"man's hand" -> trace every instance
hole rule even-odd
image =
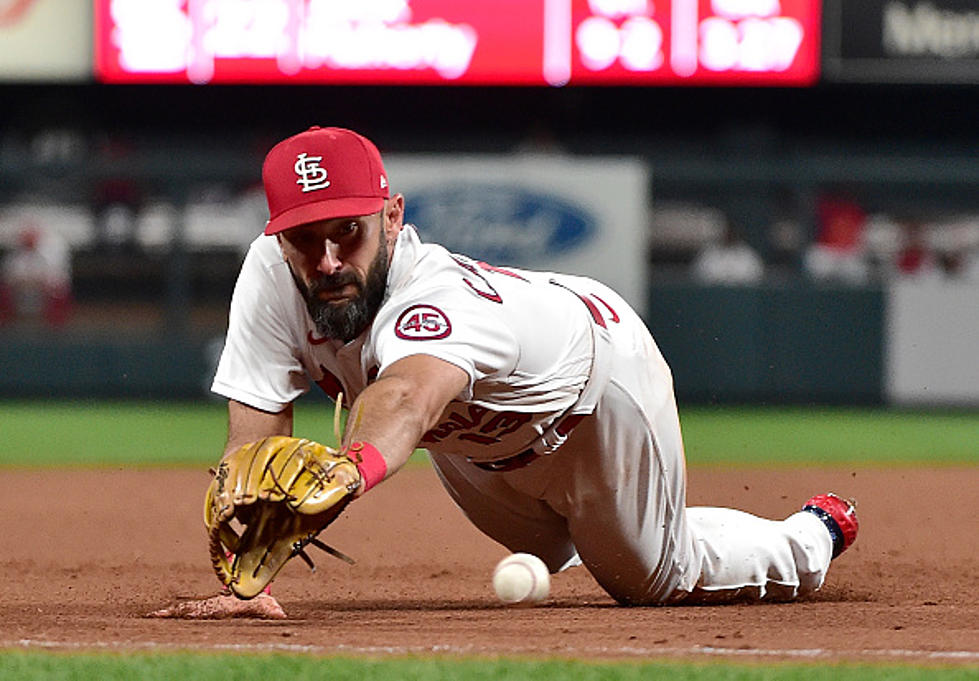
[[[145,616],[153,618],[206,619],[254,618],[259,619],[286,619],[287,615],[274,597],[265,592],[250,600],[242,600],[229,594],[222,594],[205,599],[181,601],[175,605],[152,612]]]

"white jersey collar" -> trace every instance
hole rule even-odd
[[[421,254],[422,244],[415,227],[410,224],[405,224],[397,238],[387,277],[385,296],[385,301],[411,278],[414,267]]]

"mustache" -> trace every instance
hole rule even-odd
[[[306,286],[309,295],[314,296],[321,292],[331,291],[344,286],[352,284],[357,287],[358,290],[362,289],[361,282],[354,272],[340,272],[330,275],[324,275],[311,281]]]

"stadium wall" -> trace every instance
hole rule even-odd
[[[835,404],[979,408],[979,286],[900,282],[884,287],[826,287],[801,282],[738,288],[706,287],[691,283],[649,286],[645,318],[674,373],[677,397],[683,403]],[[52,336],[45,340],[7,337],[0,351],[0,396],[8,398],[112,398],[197,399],[205,398],[222,341],[220,337],[141,339],[74,339]]]

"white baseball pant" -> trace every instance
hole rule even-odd
[[[477,467],[462,457],[432,452],[431,457],[444,486],[466,515],[481,531],[514,552],[523,551],[538,555],[553,572],[582,563],[613,598],[624,604],[657,604],[679,602],[720,602],[737,598],[787,600],[821,587],[831,559],[832,541],[823,523],[811,513],[799,512],[777,522],[727,508],[685,507],[685,460],[670,371],[640,318],[628,309],[611,331],[613,352],[611,378],[593,414],[582,420],[557,452],[516,470],[495,473]]]

